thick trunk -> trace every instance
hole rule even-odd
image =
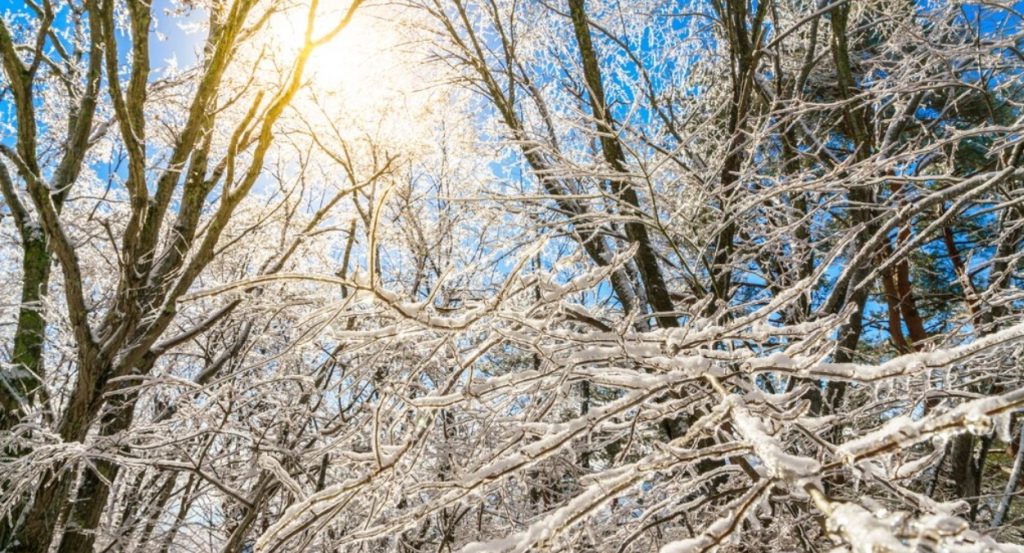
[[[47,293],[50,271],[50,265],[45,236],[40,232],[29,231],[23,237],[22,288],[19,315],[15,332],[13,353],[10,366],[2,369],[3,384],[0,388],[0,431],[9,430],[19,423],[39,390],[44,376],[43,351],[46,323],[42,310],[42,301]],[[7,545],[15,530],[10,521],[18,519],[19,509],[11,517],[0,520],[0,550]],[[17,450],[3,453],[17,455]]]
[[[544,190],[554,198],[558,207],[570,220],[570,232],[595,264],[602,267],[610,264],[612,252],[599,228],[601,224],[600,218],[590,213],[585,205],[569,196],[574,192],[560,179],[554,176],[548,161],[538,148],[522,147],[522,154]],[[488,96],[515,140],[526,143],[532,140],[525,130],[517,112],[513,92],[505,93],[496,76],[487,65],[483,46],[475,34],[466,7],[459,1],[453,3],[469,40],[464,46],[466,55],[476,59],[471,65],[479,76]],[[624,268],[620,267],[612,272],[610,279],[615,296],[627,314],[637,308],[635,288]],[[452,20],[442,20],[454,38],[459,36]],[[538,97],[538,104],[543,112],[546,108]]]
[[[38,489],[32,502],[29,506],[23,523],[14,535],[13,540],[8,546],[7,553],[47,553],[53,538],[54,529],[57,525],[70,487],[74,479],[73,471],[67,471],[57,474],[50,474],[45,482]]]
[[[120,466],[107,461],[97,461],[94,469],[86,471],[77,492],[77,499],[69,514],[65,531],[58,547],[58,553],[78,553],[92,551],[96,536],[95,532],[107,503],[110,489],[106,482],[112,482],[117,476]]]
[[[42,313],[42,301],[46,294],[49,281],[50,266],[46,240],[42,232],[29,231],[24,238],[22,266],[23,270],[21,299],[10,369],[5,369],[4,386],[0,387],[0,402],[4,408],[0,418],[0,430],[10,429],[19,421],[24,411],[23,407],[28,405],[39,388],[43,375],[43,347],[45,336],[45,320]]]
[[[72,553],[92,551],[96,536],[95,532],[108,501],[111,483],[116,479],[120,469],[119,465],[106,460],[100,460],[95,463],[95,469],[86,471],[78,488],[75,501],[68,515],[66,527],[58,548],[59,553]],[[100,436],[113,436],[127,429],[133,421],[137,399],[136,394],[130,394],[122,400],[108,403],[110,410],[101,418]]]
[[[583,0],[568,0],[575,34],[582,61],[585,81],[588,87],[591,111],[596,121],[602,153],[605,160],[617,176],[610,179],[611,190],[623,206],[627,218],[625,229],[629,241],[637,245],[635,260],[639,270],[647,302],[656,313],[659,326],[666,328],[679,326],[665,280],[645,224],[640,221],[642,215],[638,196],[632,184],[626,180],[627,167],[624,152],[616,134],[614,120],[608,110],[597,53],[592,42]]]
[[[897,266],[896,271],[897,290],[899,295],[899,301],[900,311],[906,324],[910,340],[910,347],[919,351],[928,335],[916,304],[909,273],[909,262],[904,258]]]
[[[888,311],[889,325],[889,332],[898,351],[902,354],[920,350],[928,335],[918,309],[913,291],[913,287],[910,277],[910,269],[908,260],[904,259],[897,264],[895,270],[889,269],[882,272],[881,278]],[[886,244],[884,253],[879,262],[892,255],[893,249],[890,244]],[[900,231],[900,242],[908,238],[909,232],[905,230]],[[909,342],[903,332],[902,323],[906,324]]]
[[[12,550],[18,553],[44,553],[48,551],[61,513],[68,510],[69,493],[75,478],[75,470],[69,466],[59,467],[59,472],[39,485],[32,503],[28,508],[23,525],[16,532],[13,539],[18,543]],[[83,441],[94,418],[102,403],[93,399],[100,397],[106,378],[99,378],[93,375],[110,375],[110,367],[90,365],[82,363],[79,369],[78,381],[60,425],[60,435],[66,441]],[[103,496],[74,505],[78,515],[72,515],[78,522],[69,525],[69,532],[74,532],[77,524],[84,520],[81,509],[86,505],[92,506],[95,501],[102,501],[101,512],[106,500],[106,485],[96,488]],[[112,419],[105,419],[100,429],[102,435],[112,435],[117,427]],[[90,479],[96,476],[92,471],[85,471],[82,484],[84,490],[97,485],[90,483]],[[111,470],[114,476],[117,470],[104,467],[104,461],[96,463],[97,469],[105,472]],[[84,529],[93,530],[93,526],[80,526]],[[88,497],[80,492],[79,497]]]
[[[952,475],[955,483],[957,496],[971,504],[972,512],[975,507],[979,493],[979,483],[976,477],[977,473],[977,466],[974,455],[975,435],[968,433],[962,433],[953,438],[950,452],[951,468]]]
[[[868,294],[866,288],[857,289],[856,285],[870,272],[870,267],[855,267],[853,277],[846,292],[846,301],[854,304],[855,308],[848,323],[839,328],[840,345],[833,359],[837,364],[851,361],[859,343],[862,331],[864,310]],[[850,4],[843,4],[832,10],[832,33],[830,45],[832,55],[836,68],[840,96],[845,100],[850,100],[856,91],[856,82],[853,76],[849,57],[848,40],[846,35]],[[844,127],[856,147],[855,157],[859,160],[865,160],[872,154],[873,142],[867,119],[866,106],[847,103],[843,110]],[[854,223],[863,227],[855,244],[860,247],[863,238],[874,234],[875,226],[871,221],[870,206],[874,203],[873,193],[862,188],[854,187],[848,192],[851,219]],[[846,383],[829,383],[826,393],[826,409],[832,412],[842,403],[846,388]]]
[[[744,145],[747,139],[747,132],[755,87],[755,45],[759,46],[764,35],[764,24],[768,3],[759,3],[752,15],[746,0],[730,0],[723,3],[716,3],[716,8],[726,31],[731,62],[731,100],[728,121],[728,132],[731,137],[720,175],[719,200],[720,215],[726,223],[715,238],[714,249],[709,269],[715,301],[708,304],[706,315],[711,316],[717,313],[723,313],[731,297],[733,269],[732,261],[738,227],[735,220],[742,215],[733,212],[734,199],[741,190],[741,170],[747,154]]]
[[[881,277],[887,309],[888,330],[892,341],[897,350],[901,354],[905,354],[910,352],[911,350],[904,336],[902,328],[902,322],[899,304],[899,294],[892,270],[887,270],[882,272]]]

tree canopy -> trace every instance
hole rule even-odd
[[[43,553],[366,551],[436,552],[1024,551],[1024,293],[1024,4],[1016,1],[878,0],[26,0],[2,5],[0,39],[0,552]]]

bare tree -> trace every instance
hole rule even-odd
[[[12,311],[4,315],[0,431],[0,547],[13,551],[463,551],[539,551],[1010,550],[1019,542],[1024,333],[1021,317],[1024,16],[1012,2],[657,0],[617,1],[430,0],[329,4],[261,0],[157,5],[91,0],[64,6],[30,3],[0,20],[4,123],[13,133],[1,142],[0,260],[21,270],[0,280]],[[207,34],[194,66],[155,68],[155,32],[194,17]]]

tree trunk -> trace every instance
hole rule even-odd
[[[854,303],[855,309],[848,323],[839,328],[840,346],[834,356],[833,362],[842,363],[851,361],[856,350],[862,332],[863,316],[868,294],[866,288],[859,289],[855,288],[870,271],[870,267],[855,267],[845,295],[846,302]],[[845,100],[850,100],[856,90],[856,82],[852,74],[846,33],[849,13],[849,3],[838,6],[832,10],[832,33],[830,45],[832,55],[836,68],[840,96]],[[872,141],[865,111],[868,107],[846,104],[843,110],[843,119],[847,134],[851,137],[856,147],[855,157],[859,160],[865,160],[871,155]],[[874,234],[869,205],[873,203],[873,194],[862,188],[854,187],[848,193],[850,202],[854,207],[850,209],[853,222],[864,227],[860,232],[859,239]],[[842,401],[846,390],[846,383],[838,382],[828,384],[825,407],[834,412]],[[859,246],[862,240],[856,240],[855,245]],[[842,302],[836,305],[842,309]]]
[[[47,553],[53,538],[54,529],[57,525],[68,492],[75,477],[74,471],[69,469],[62,472],[48,475],[49,480],[45,480],[39,487],[32,502],[29,506],[24,522],[14,535],[13,540],[8,546],[7,553]]]
[[[963,433],[953,437],[950,453],[952,474],[955,484],[958,497],[967,501],[971,506],[972,512],[975,507],[979,493],[979,483],[976,478],[977,470],[974,455],[975,435],[968,433]]]
[[[14,347],[9,375],[4,375],[5,386],[0,387],[0,403],[4,409],[0,417],[0,430],[8,430],[18,422],[38,389],[44,375],[43,358],[43,346],[45,338],[45,320],[42,313],[42,301],[46,294],[49,282],[50,266],[46,239],[42,232],[30,228],[23,238],[22,287],[20,308],[14,340]]]
[[[92,550],[96,536],[95,532],[108,501],[111,483],[117,478],[121,466],[106,460],[100,460],[95,463],[95,470],[86,470],[78,489],[75,500],[68,517],[66,527],[58,548],[58,553],[74,553]],[[129,393],[120,400],[113,400],[108,403],[108,409],[101,419],[99,433],[103,437],[114,436],[128,429],[133,420],[138,397],[136,393]]]
[[[45,235],[40,230],[30,227],[23,235],[22,287],[20,308],[14,339],[14,347],[10,367],[2,369],[4,373],[0,378],[5,383],[0,388],[0,431],[10,430],[21,421],[28,407],[39,390],[44,375],[43,348],[45,337],[46,322],[42,312],[42,301],[46,295],[49,281],[50,263]],[[10,518],[0,519],[0,550],[7,546],[15,530],[13,524],[19,517],[21,511],[15,510]],[[19,451],[6,451],[5,455],[19,456]]]
[[[592,42],[583,0],[568,0],[573,26],[583,65],[584,76],[588,90],[592,114],[596,121],[602,153],[605,160],[617,176],[610,179],[611,188],[617,199],[625,205],[626,217],[625,229],[629,241],[637,245],[635,259],[646,295],[647,302],[657,314],[656,318],[661,328],[672,328],[680,326],[674,313],[675,307],[671,299],[645,224],[639,220],[642,215],[638,196],[633,186],[626,179],[627,168],[624,152],[616,134],[614,120],[608,110],[597,53]]]

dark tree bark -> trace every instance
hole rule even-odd
[[[675,307],[669,296],[669,292],[646,226],[642,219],[646,217],[641,208],[639,198],[634,187],[626,176],[628,172],[624,151],[618,139],[616,125],[607,103],[597,53],[593,45],[583,0],[569,0],[570,13],[582,63],[592,115],[594,119],[604,160],[619,177],[610,179],[609,183],[627,219],[625,230],[630,242],[637,245],[635,257],[648,303],[655,312],[658,323],[662,328],[672,328],[680,326],[674,313]]]

